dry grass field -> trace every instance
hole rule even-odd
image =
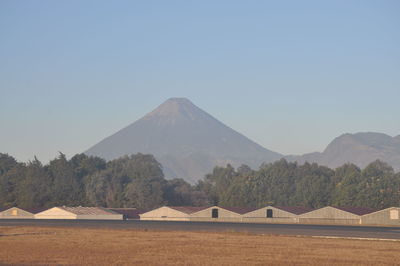
[[[0,265],[8,264],[21,265],[109,265],[113,264],[126,265],[275,265],[395,265],[400,263],[400,242],[315,238],[249,234],[228,232],[224,233],[198,232],[122,230],[98,229],[66,228],[24,227],[0,227]]]

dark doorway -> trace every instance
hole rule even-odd
[[[273,218],[273,210],[271,209],[267,209],[266,212],[266,218]]]
[[[212,209],[212,218],[218,218],[218,209]]]

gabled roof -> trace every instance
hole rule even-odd
[[[138,219],[140,218],[139,214],[145,213],[147,210],[132,208],[107,208],[107,209],[119,214],[121,214],[125,217],[123,218],[134,219]]]
[[[234,206],[236,207],[219,207],[225,209],[229,211],[234,212],[238,214],[243,214],[254,211],[260,208],[248,207],[238,207]]]
[[[8,210],[15,208],[22,210],[29,213],[34,214],[41,212],[48,209],[48,208],[41,207],[37,208],[27,208],[13,207],[9,207],[11,208],[7,208],[1,209],[0,207],[0,212]]]
[[[104,208],[98,207],[69,207],[63,206],[61,207],[56,207],[58,208],[77,215],[112,215],[119,214],[115,212]]]
[[[175,210],[182,212],[186,214],[191,214],[208,208],[210,207],[201,207],[185,206],[166,206],[168,207]]]
[[[284,211],[294,214],[298,215],[306,213],[314,210],[313,208],[302,206],[270,206]]]
[[[365,207],[360,207],[342,206],[344,207],[331,206],[331,207],[344,211],[357,215],[362,216],[360,215],[365,215],[370,213],[378,211],[379,210]]]

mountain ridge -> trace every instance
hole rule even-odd
[[[286,159],[290,161],[297,161],[298,163],[311,162],[315,162],[319,164],[334,168],[349,162],[355,164],[361,168],[378,159],[390,164],[396,171],[400,170],[400,136],[392,137],[383,133],[371,132],[359,132],[353,134],[347,133],[340,135],[330,142],[323,152],[317,152],[300,155],[293,155],[285,156]]]

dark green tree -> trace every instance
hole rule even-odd
[[[43,166],[41,162],[35,157],[34,160],[29,162],[24,169],[24,178],[19,182],[17,187],[18,195],[18,199],[15,206],[28,208],[35,207],[52,207],[52,186],[51,188],[52,178]]]
[[[52,178],[52,190],[51,203],[56,206],[64,205],[75,206],[82,205],[85,203],[84,192],[84,187],[82,181],[80,177],[76,175],[75,170],[73,166],[66,158],[64,154],[60,153],[58,157],[50,162],[46,169]]]

